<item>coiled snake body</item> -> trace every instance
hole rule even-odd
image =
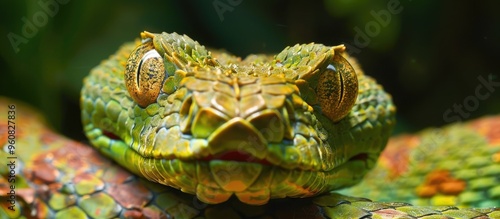
[[[391,151],[402,151],[400,147],[386,151],[376,171],[368,176],[376,181],[362,178],[373,167],[386,144],[395,121],[395,109],[388,94],[359,68],[355,61],[343,53],[344,46],[329,47],[319,44],[298,45],[286,48],[276,56],[252,55],[243,60],[225,53],[209,51],[188,37],[175,34],[142,32],[142,42],[125,44],[118,52],[95,68],[85,80],[81,95],[82,119],[86,135],[97,150],[140,177],[134,176],[98,154],[95,150],[52,133],[36,120],[37,115],[21,104],[17,104],[18,132],[16,152],[18,160],[14,208],[9,202],[9,167],[0,169],[4,177],[0,184],[3,212],[11,217],[102,218],[120,217],[125,218],[303,218],[428,217],[441,216],[473,218],[479,216],[498,218],[500,210],[495,208],[471,210],[454,207],[421,207],[399,202],[372,202],[368,199],[345,196],[331,191],[351,186],[363,180],[364,184],[348,190],[363,195],[374,195],[367,192],[378,189],[394,200],[403,197],[411,201],[434,200],[438,197],[458,197],[463,192],[489,190],[481,193],[493,207],[500,196],[499,177],[500,155],[498,130],[481,135],[467,125],[456,125],[445,129],[462,134],[433,146],[446,151],[455,144],[474,138],[477,153],[476,162],[470,169],[485,168],[487,172],[477,177],[464,174],[466,178],[458,178],[452,174],[460,166],[429,164],[424,169],[412,164],[411,152],[403,153],[408,159],[398,161],[410,167],[391,175],[380,173],[379,169],[395,167],[388,164]],[[412,173],[414,167],[422,179],[412,178],[416,192],[406,189],[407,194],[397,195],[387,182],[394,181],[394,185],[408,185],[397,181]],[[424,183],[425,174],[450,176],[448,189],[434,188],[432,183]],[[400,144],[413,148],[431,135],[424,133],[412,141],[399,140]],[[488,186],[470,188],[465,179],[488,179]],[[500,119],[493,117],[483,121],[481,128],[492,129]],[[455,199],[452,205],[486,203],[462,198]],[[466,158],[468,153],[456,153],[455,161]],[[6,99],[2,99],[1,106],[13,105]],[[7,141],[8,135],[4,135],[0,140]],[[3,156],[9,157],[5,149]]]

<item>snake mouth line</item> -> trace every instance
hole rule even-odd
[[[239,162],[256,163],[264,165],[269,165],[269,166],[273,165],[272,163],[265,159],[260,159],[255,157],[250,154],[238,151],[227,151],[229,152],[225,152],[214,155],[210,155],[202,158],[199,160],[208,161],[216,160],[227,161],[235,161]]]
[[[163,159],[170,160],[178,159],[183,160],[196,160],[206,162],[216,161],[245,163],[250,164],[257,164],[267,166],[274,166],[290,170],[298,170],[327,171],[332,169],[327,170],[320,168],[315,168],[310,166],[306,164],[300,164],[300,162],[294,162],[290,160],[286,161],[278,159],[271,159],[268,155],[260,158],[250,153],[240,150],[232,149],[228,149],[230,150],[221,151],[214,153],[206,153],[203,155],[199,154],[192,157],[178,157],[172,154],[173,155],[167,157],[163,157]],[[342,163],[337,163],[336,167],[331,167],[334,169],[340,166],[345,165],[348,163],[357,163],[361,162],[364,166],[369,166],[369,161],[373,159],[373,155],[368,153],[357,153],[359,154],[354,154],[349,157]],[[111,139],[118,141],[123,141],[119,136],[110,131],[102,130],[103,135]]]
[[[109,139],[122,141],[122,139],[118,136],[112,132],[104,130],[102,130],[103,135],[109,138]]]
[[[367,161],[370,157],[371,156],[367,153],[359,153],[349,158],[348,161]]]
[[[225,161],[233,161],[251,163],[255,163],[264,165],[273,166],[274,164],[269,161],[265,159],[260,159],[249,154],[244,152],[236,151],[227,151],[229,152],[225,152],[214,155],[210,155],[199,159],[200,160],[209,162],[210,161],[216,160]],[[346,162],[355,161],[359,161],[366,162],[370,159],[370,155],[366,153],[359,153],[349,158]]]
[[[248,153],[243,152],[235,150],[231,151],[229,151],[218,153],[213,155],[211,154],[198,159],[199,160],[206,161],[208,162],[214,160],[229,161],[233,161],[250,163],[254,163],[271,166],[273,165],[271,162],[265,159],[261,159],[254,156]],[[103,130],[103,135],[104,135],[110,139],[119,141],[123,140],[117,135],[112,132]]]

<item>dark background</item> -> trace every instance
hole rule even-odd
[[[464,108],[464,114],[452,113],[455,119],[469,119],[500,112],[500,85],[490,90],[482,89],[480,94],[489,96],[480,99],[476,97],[476,88],[482,85],[479,78],[487,79],[490,75],[493,81],[500,82],[500,73],[498,69],[500,42],[500,4],[496,1],[452,1],[368,0],[282,1],[222,0],[172,1],[113,1],[35,0],[30,1],[1,1],[0,6],[0,37],[0,67],[1,75],[0,94],[28,102],[41,110],[55,129],[74,138],[83,139],[78,109],[79,93],[83,78],[91,69],[117,50],[120,44],[138,37],[141,31],[146,30],[153,32],[176,32],[185,34],[207,46],[226,49],[240,56],[245,56],[251,53],[277,53],[287,45],[314,42],[332,45],[347,43],[368,74],[373,76],[391,93],[398,108],[398,126],[396,132],[413,131],[429,126],[439,126],[452,121],[442,117],[447,110],[454,110],[454,104],[469,104],[469,110]],[[382,20],[375,18],[372,13],[389,13],[390,17],[381,16]],[[47,11],[40,3],[52,4]],[[390,13],[395,4],[399,13]],[[31,32],[25,33],[31,22]]]

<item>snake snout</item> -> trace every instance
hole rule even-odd
[[[218,154],[230,151],[236,151],[244,154],[248,154],[259,159],[263,159],[267,154],[267,141],[259,131],[249,122],[239,117],[237,117],[230,120],[221,126],[212,133],[208,139],[208,146],[211,154]]]

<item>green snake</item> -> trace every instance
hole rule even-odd
[[[487,118],[479,130],[492,129],[492,133],[480,135],[473,125],[461,124],[439,129],[440,135],[430,131],[424,132],[414,142],[403,138],[391,144],[377,164],[377,160],[385,147],[395,122],[395,108],[390,97],[375,80],[364,74],[354,59],[345,54],[343,45],[332,47],[314,43],[291,46],[274,56],[251,55],[244,59],[222,52],[210,51],[185,35],[142,32],[140,41],[124,44],[119,51],[93,69],[85,79],[81,95],[82,119],[85,133],[96,150],[48,131],[38,119],[36,114],[22,104],[9,104],[10,100],[0,99],[4,117],[15,111],[19,120],[16,153],[20,169],[16,169],[15,205],[10,204],[10,165],[0,169],[3,179],[0,183],[2,198],[0,212],[8,217],[103,218],[410,218],[482,217],[500,218],[500,209],[492,207],[500,205],[500,154],[498,125],[500,118]],[[429,153],[430,158],[412,157],[416,147],[425,150],[427,143],[448,132],[455,133],[433,145],[429,150],[449,151],[453,147],[470,144],[476,152],[470,168],[462,168],[460,162],[468,158],[472,150],[451,154],[451,161],[430,163],[442,158]],[[442,197],[455,197],[452,206],[422,207],[400,202],[439,204]],[[406,168],[395,169],[389,158],[393,150],[405,158]],[[358,186],[343,190],[344,194],[356,194],[386,201],[378,202],[343,195],[331,191],[350,187],[361,182]],[[481,200],[458,196],[481,191]],[[471,188],[468,179],[488,181]],[[433,178],[446,179],[434,189]],[[98,154],[97,151],[112,159],[126,170]],[[480,206],[485,208],[468,210],[462,206]],[[1,143],[10,139],[8,134],[0,136]],[[455,177],[454,170],[469,170]],[[8,161],[8,149],[1,155]],[[426,176],[431,183],[422,182]],[[429,164],[421,168],[419,162]],[[376,165],[376,169],[364,177]],[[7,105],[18,109],[7,109]]]

